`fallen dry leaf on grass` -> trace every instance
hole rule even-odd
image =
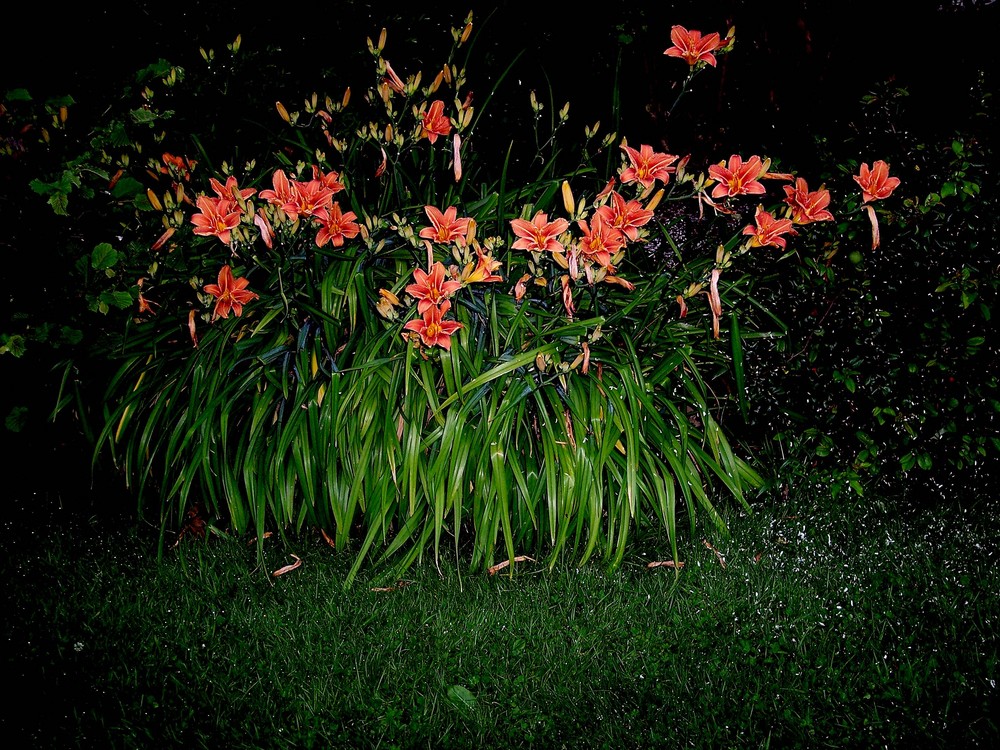
[[[414,581],[404,580],[400,580],[394,585],[386,587],[374,587],[369,590],[375,592],[389,592],[396,591],[410,585]]]
[[[723,569],[726,569],[726,563],[724,558],[720,552],[710,544],[707,540],[702,540],[705,547],[714,552],[719,563]]]
[[[335,543],[333,539],[327,534],[325,530],[321,528],[320,532],[322,536],[325,541],[331,548],[335,548]]]
[[[667,567],[680,569],[683,568],[685,563],[682,561],[665,560],[667,561],[654,561],[647,564],[647,568],[651,569],[661,567]]]
[[[285,574],[302,566],[302,560],[297,556],[291,553],[291,556],[297,561],[294,563],[280,568],[272,573],[272,577],[277,577]]]
[[[510,560],[505,560],[487,569],[488,574],[492,576],[501,570],[505,568],[510,564]],[[527,561],[536,562],[533,558],[523,555],[521,556],[517,556],[512,560],[515,562],[522,562]]]

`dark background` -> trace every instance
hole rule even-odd
[[[258,83],[294,102],[310,91],[340,93],[346,79],[357,91],[368,84],[370,72],[352,67],[368,36],[375,39],[383,25],[390,31],[386,55],[397,70],[412,71],[440,63],[438,52],[450,44],[449,27],[460,26],[471,8],[479,37],[469,78],[473,86],[487,86],[521,53],[492,111],[502,120],[505,106],[526,110],[528,91],[536,88],[544,102],[550,86],[557,107],[570,100],[573,128],[601,120],[606,128],[679,154],[727,150],[808,158],[812,132],[836,132],[853,104],[876,83],[891,79],[908,88],[924,119],[944,127],[968,115],[961,92],[976,68],[994,63],[1000,7],[994,0],[924,1],[694,0],[618,3],[609,6],[505,0],[495,3],[469,2],[408,3],[334,2],[307,5],[295,4],[170,3],[141,1],[70,4],[58,10],[40,3],[23,3],[5,10],[0,89],[23,85],[37,95],[71,93],[83,104],[90,92],[121,91],[117,83],[160,57],[181,65],[199,65],[198,48],[221,49],[240,33],[244,49],[273,50],[280,64],[269,79]],[[708,33],[736,26],[736,46],[715,71],[701,76],[671,123],[665,112],[685,71],[682,61],[664,56],[673,23]],[[611,123],[613,90],[621,99],[621,123]]]

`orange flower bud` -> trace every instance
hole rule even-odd
[[[282,103],[278,101],[275,106],[277,111],[279,115],[286,123],[290,123],[290,117],[288,112]]]

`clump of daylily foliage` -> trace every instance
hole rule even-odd
[[[472,15],[453,34],[450,58],[428,77],[386,57],[386,32],[368,46],[377,75],[364,96],[308,97],[301,112],[276,102],[282,143],[241,166],[224,162],[219,173],[206,173],[183,133],[156,136],[170,151],[106,147],[98,165],[125,220],[86,259],[106,286],[92,291],[94,309],[125,313],[125,330],[106,349],[121,364],[109,387],[97,452],[110,452],[143,505],[155,497],[165,535],[197,506],[217,533],[280,533],[294,546],[298,532],[318,528],[333,548],[357,555],[351,578],[373,549],[402,569],[446,540],[476,569],[528,554],[582,561],[599,554],[612,568],[622,561],[634,532],[662,532],[676,560],[679,515],[721,523],[715,505],[726,498],[742,502],[763,483],[750,458],[736,454],[717,418],[721,408],[700,370],[739,355],[740,258],[749,253],[791,254],[795,237],[815,223],[850,220],[833,214],[829,189],[777,170],[761,155],[732,154],[709,166],[587,126],[588,150],[564,173],[551,164],[530,184],[507,186],[475,150],[479,117],[457,58],[472,34]],[[705,258],[675,243],[657,210],[668,201],[686,201],[698,215],[747,216],[739,231]],[[676,27],[664,55],[688,84],[734,48],[735,36]],[[900,183],[877,159],[854,176],[878,247],[877,205]],[[683,261],[667,270],[640,251],[655,238]],[[182,84],[183,70],[158,70],[163,89]],[[143,92],[145,109],[157,110],[152,81]],[[569,104],[560,110],[558,127],[568,122]]]

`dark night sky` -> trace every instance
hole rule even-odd
[[[969,67],[994,58],[1000,3],[966,1],[961,11],[939,9],[940,2],[885,0],[810,2],[806,0],[636,2],[616,8],[615,13],[586,11],[581,5],[504,0],[494,3],[444,1],[429,6],[415,3],[334,2],[310,6],[276,4],[178,3],[117,0],[113,2],[71,4],[58,11],[39,3],[21,3],[5,12],[5,39],[0,48],[0,90],[21,85],[48,94],[100,89],[162,56],[180,64],[196,62],[198,46],[220,48],[242,33],[244,47],[280,46],[286,65],[305,90],[321,85],[316,73],[336,69],[337,60],[364,48],[365,39],[388,25],[392,55],[420,68],[420,50],[447,37],[447,30],[473,8],[477,27],[488,29],[488,39],[479,44],[492,50],[497,69],[522,49],[526,52],[516,71],[524,91],[551,83],[558,99],[570,99],[579,122],[608,113],[619,34],[631,35],[622,60],[621,100],[635,127],[654,134],[658,123],[645,115],[650,100],[665,98],[669,84],[681,75],[661,54],[669,43],[669,27],[676,23],[708,32],[736,26],[738,45],[715,82],[715,102],[700,102],[720,108],[721,125],[735,131],[737,121],[752,131],[754,118],[813,125],[836,117],[839,96],[860,97],[871,83],[893,76],[947,118],[948,104]]]

